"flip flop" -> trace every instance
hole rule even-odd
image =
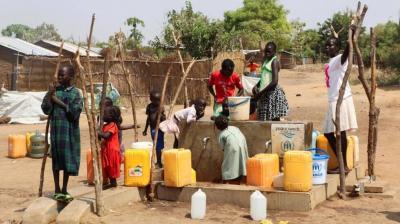
[[[72,201],[74,198],[68,193],[66,194],[64,194],[64,202],[68,203]]]
[[[53,199],[57,201],[63,202],[65,199],[65,195],[61,193],[54,193],[53,195]]]

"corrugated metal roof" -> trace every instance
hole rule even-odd
[[[75,54],[78,49],[78,46],[74,44],[68,42],[64,42],[63,49],[67,51]],[[48,40],[40,40],[46,43],[56,47],[60,47],[61,46],[61,42]],[[82,47],[79,47],[79,52],[80,56],[86,56],[86,48]],[[94,52],[93,51],[89,51],[89,56],[92,57],[101,57],[101,55]]]
[[[25,55],[40,56],[52,57],[56,57],[59,55],[56,53],[41,47],[25,41],[17,38],[7,37],[0,36],[0,45],[2,46],[21,53]]]

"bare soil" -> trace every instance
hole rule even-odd
[[[355,199],[341,200],[334,197],[318,206],[311,212],[294,212],[268,211],[268,217],[274,221],[290,221],[290,223],[400,223],[400,203],[399,199],[400,173],[397,168],[400,157],[400,140],[399,136],[400,126],[400,103],[400,88],[380,88],[377,92],[377,103],[381,109],[381,116],[379,122],[379,136],[376,163],[377,180],[387,181],[390,190],[395,192],[395,199],[387,199],[363,196]],[[28,158],[14,159],[7,158],[7,138],[9,134],[21,134],[38,129],[44,132],[45,124],[38,125],[0,125],[0,223],[13,220],[17,222],[21,219],[24,210],[37,196],[41,160]],[[158,201],[153,203],[130,203],[123,207],[108,211],[107,216],[100,218],[91,214],[84,218],[83,223],[205,223],[256,223],[249,219],[249,208],[242,208],[230,205],[210,204],[207,208],[206,221],[194,221],[189,218],[190,207],[188,203]],[[323,72],[303,70],[282,70],[280,77],[280,84],[286,92],[290,108],[289,120],[311,120],[317,129],[321,130],[327,104]],[[352,86],[353,94],[359,127],[361,158],[362,163],[366,168],[366,162],[368,119],[368,102],[361,85]],[[81,136],[82,142],[81,171],[78,177],[71,177],[70,182],[70,187],[85,184],[86,174],[85,152],[89,145],[89,136],[86,118],[83,114],[81,121]],[[51,161],[48,161],[46,169],[44,194],[52,194],[53,186],[51,171]],[[124,144],[129,146],[133,139],[133,130],[124,132]],[[145,110],[142,106],[138,111],[138,119],[143,128],[145,119]],[[132,123],[132,117],[129,111],[124,111],[124,123]],[[151,140],[149,135],[145,137],[141,135],[143,129],[139,129],[140,140]],[[172,146],[173,139],[169,135],[166,140],[168,147]],[[207,107],[206,117],[211,115],[211,108]]]

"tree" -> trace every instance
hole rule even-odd
[[[15,37],[21,39],[31,42],[33,41],[34,37],[34,31],[31,27],[21,24],[11,24],[13,25],[9,25],[4,29],[1,32],[3,36]]]
[[[40,40],[44,39],[48,40],[61,41],[61,37],[58,33],[57,30],[53,24],[42,23],[42,24],[38,26],[33,30],[34,34],[35,42]]]
[[[29,42],[36,42],[42,39],[45,39],[59,41],[61,40],[61,36],[58,34],[57,30],[53,24],[52,24],[43,23],[35,28],[34,28],[21,24],[12,24],[3,29],[1,33],[5,36],[20,38]]]
[[[144,22],[136,17],[131,17],[127,19],[126,24],[131,27],[130,31],[130,35],[128,37],[126,42],[127,48],[131,49],[140,47],[141,44],[144,36],[143,35],[138,29],[140,26],[143,27],[145,26]]]
[[[399,31],[400,29],[400,25],[391,21],[384,24],[378,24],[375,28],[377,39],[377,58],[379,65],[384,67],[391,68],[395,68],[400,70],[400,35]]]
[[[256,48],[258,49],[260,41],[274,41],[281,49],[287,47],[289,42],[291,28],[286,16],[287,12],[282,5],[278,4],[277,0],[244,0],[243,7],[233,11],[225,12],[224,16],[225,30],[229,31],[234,30],[241,31],[239,34],[242,39],[244,48]]]
[[[211,21],[210,19],[200,12],[194,12],[190,1],[186,1],[184,7],[180,11],[174,10],[167,13],[167,23],[162,33],[161,37],[156,36],[154,40],[150,42],[150,45],[157,49],[160,53],[160,49],[175,48],[175,42],[172,33],[173,31],[178,36],[181,42],[181,47],[184,47],[184,51],[193,57],[198,58],[210,56],[211,52],[210,50],[214,45],[219,32],[217,27],[222,27],[219,21]]]

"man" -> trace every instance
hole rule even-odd
[[[72,200],[72,196],[68,193],[67,188],[69,176],[77,176],[78,174],[80,162],[80,137],[79,120],[83,105],[81,95],[79,91],[72,83],[75,74],[74,69],[71,65],[61,66],[58,72],[58,86],[54,87],[50,85],[49,90],[44,98],[41,106],[43,111],[46,115],[50,115],[51,141],[52,165],[55,188],[54,199],[60,201],[68,202]],[[61,190],[59,183],[59,176],[61,169],[63,172],[63,184]]]
[[[235,87],[239,89],[237,95],[242,95],[243,91],[243,86],[242,86],[240,78],[238,74],[234,72],[234,66],[235,66],[233,61],[229,59],[225,59],[221,65],[221,70],[213,72],[210,77],[208,83],[208,87],[209,91],[214,98],[213,116],[216,117],[220,115],[223,110],[223,103],[226,103],[227,98],[235,95]],[[213,86],[215,86],[215,92],[213,87]]]

